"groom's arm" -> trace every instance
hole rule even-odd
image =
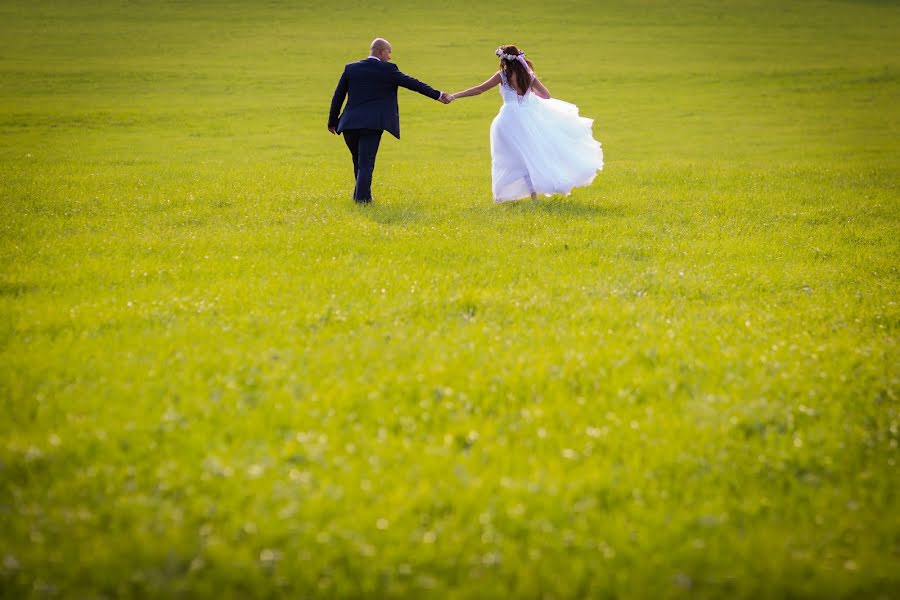
[[[328,128],[332,133],[336,133],[336,129],[339,117],[339,113],[347,94],[348,88],[346,67],[337,85],[332,100],[329,115],[328,124]]]
[[[392,63],[388,63],[393,67],[392,75],[392,79],[395,84],[399,86],[419,93],[438,101],[442,95],[440,91],[436,90],[424,83],[399,71],[398,67]]]

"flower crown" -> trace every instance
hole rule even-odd
[[[503,48],[498,48],[495,52],[496,56],[497,56],[501,59],[509,61],[513,61],[517,60],[519,56],[525,56],[525,53],[521,51],[517,54],[510,54],[504,53]]]

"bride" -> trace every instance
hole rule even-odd
[[[579,116],[577,106],[550,97],[550,93],[534,72],[532,62],[525,60],[525,54],[512,44],[498,47],[496,54],[500,59],[500,70],[481,85],[450,95],[452,99],[478,95],[500,84],[503,105],[491,125],[490,132],[492,164],[492,188],[495,201],[500,202],[529,197],[536,200],[537,194],[568,194],[574,187],[589,186],[603,165],[601,144],[592,138],[592,120]]]

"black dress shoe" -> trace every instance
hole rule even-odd
[[[372,199],[370,198],[368,199],[355,199],[355,203],[362,205],[372,204]]]

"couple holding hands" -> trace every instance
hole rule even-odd
[[[400,135],[397,89],[403,87],[447,104],[459,98],[478,95],[499,85],[503,104],[490,129],[493,198],[498,202],[555,194],[568,194],[573,188],[590,185],[603,164],[601,144],[592,137],[592,120],[579,116],[577,106],[553,98],[534,72],[532,64],[515,45],[501,46],[495,51],[500,63],[500,69],[482,84],[454,94],[441,92],[403,73],[390,62],[392,47],[386,40],[378,38],[373,41],[367,58],[346,65],[334,93],[327,127],[332,134],[342,134],[352,156],[356,182],[353,197],[357,203],[366,204],[372,202],[371,185],[377,152],[383,132],[387,131],[399,139]]]

